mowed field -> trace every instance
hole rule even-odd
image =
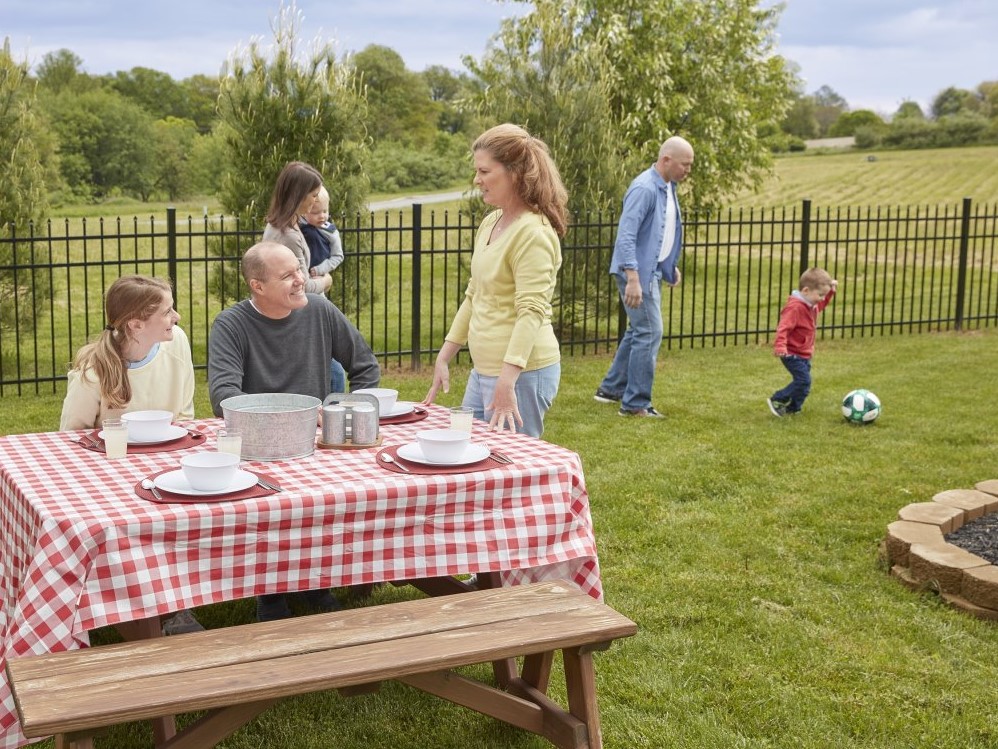
[[[863,152],[850,150],[839,153],[826,152],[784,156],[777,159],[773,171],[758,192],[744,191],[731,202],[732,207],[772,207],[798,204],[804,199],[810,199],[815,206],[828,207],[851,206],[900,206],[951,205],[969,197],[976,203],[998,203],[998,146],[902,151]]]

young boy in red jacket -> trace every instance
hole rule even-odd
[[[775,392],[767,401],[770,411],[778,417],[799,412],[811,389],[811,359],[814,349],[817,316],[829,303],[836,292],[837,283],[824,269],[812,268],[805,271],[800,277],[798,290],[792,292],[781,312],[774,344],[774,353],[792,376],[792,381],[785,387]]]

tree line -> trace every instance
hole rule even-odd
[[[629,178],[653,161],[661,140],[676,133],[696,144],[696,170],[686,186],[690,206],[709,207],[763,180],[775,152],[796,148],[799,140],[826,135],[855,135],[859,145],[947,145],[943,140],[995,140],[998,85],[984,82],[976,92],[947,89],[938,96],[929,116],[909,101],[887,122],[868,110],[850,111],[846,102],[827,86],[805,96],[794,65],[773,48],[780,7],[760,8],[755,0],[714,0],[676,5],[668,0],[622,3],[617,0],[536,0],[526,14],[503,21],[481,59],[465,58],[465,72],[437,66],[410,72],[396,51],[376,44],[340,57],[327,40],[300,41],[303,16],[293,5],[282,7],[272,25],[275,40],[265,48],[256,42],[230,56],[217,77],[197,75],[177,82],[166,73],[142,67],[99,77],[85,73],[81,59],[67,48],[47,54],[33,70],[13,58],[6,41],[0,58],[0,229],[42,218],[52,205],[127,195],[150,201],[216,194],[228,214],[260,220],[275,176],[286,161],[298,159],[314,164],[324,174],[336,213],[360,210],[369,192],[446,187],[471,176],[468,145],[481,130],[503,120],[520,123],[548,144],[570,192],[572,210],[602,210],[616,208]]]
[[[806,139],[854,136],[857,148],[889,147],[910,149],[959,146],[998,143],[998,81],[984,81],[973,90],[950,86],[936,94],[926,114],[916,101],[904,101],[888,119],[869,109],[851,110],[846,100],[828,86],[822,86],[810,95],[798,91],[782,123],[780,136],[773,139],[774,150],[803,150]]]

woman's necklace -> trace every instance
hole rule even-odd
[[[518,212],[515,214],[509,214],[505,211],[503,211],[502,215],[496,223],[493,229],[492,235],[492,239],[498,238],[522,213],[522,211]]]

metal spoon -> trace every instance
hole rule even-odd
[[[379,456],[384,462],[393,464],[401,470],[407,473],[411,473],[411,470],[404,466],[389,453],[388,452],[384,452]]]
[[[140,482],[143,489],[149,490],[156,499],[162,500],[162,497],[155,485],[153,481],[149,479],[144,479]]]

